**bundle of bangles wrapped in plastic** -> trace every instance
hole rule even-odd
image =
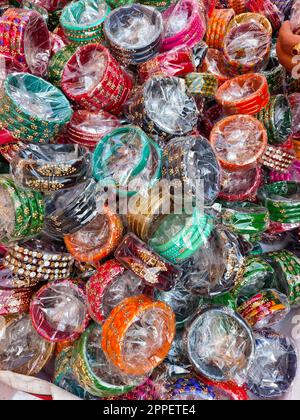
[[[31,381],[41,377],[79,400],[263,400],[292,399],[298,375],[300,292],[300,1],[284,0],[118,0],[0,0],[0,380],[6,374]]]

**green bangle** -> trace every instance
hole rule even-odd
[[[142,0],[138,2],[146,6],[153,7],[157,8],[160,12],[167,10],[171,5],[172,4],[172,0]],[[113,0],[109,0],[108,2],[112,1]],[[134,3],[134,1],[131,2]]]
[[[77,49],[77,47],[70,45],[69,45],[58,51],[51,59],[49,65],[49,79],[52,84],[58,87],[61,87],[61,82],[63,71],[66,65],[72,56],[73,56]]]
[[[269,143],[272,144],[280,144],[284,143],[292,132],[292,115],[290,106],[287,98],[283,95],[275,95],[277,96],[272,96],[268,104],[265,108],[261,110],[257,117],[264,125],[267,131]]]
[[[90,24],[82,24],[78,23],[82,15],[86,14],[86,8],[87,6],[97,11],[100,4],[105,2],[98,0],[100,1],[94,0],[78,0],[80,1],[73,2],[68,5],[64,8],[60,19],[60,23],[63,28],[72,31],[80,31],[90,29],[94,29],[98,28],[103,25],[104,22],[111,11],[111,7],[107,4],[105,15],[97,21]],[[74,23],[70,22],[70,20],[74,20]]]
[[[282,88],[284,84],[286,76],[286,71],[284,67],[279,63],[276,57],[271,57],[270,62],[273,66],[269,71],[268,66],[267,69],[261,72],[266,77],[269,88],[271,95],[276,95]]]
[[[30,225],[28,231],[28,236],[30,236],[35,235],[41,231],[44,223],[45,213],[45,206],[43,197],[41,193],[33,191],[25,191],[29,203],[31,216]]]
[[[213,75],[208,73],[197,73],[193,72],[186,75],[185,77],[186,85],[188,86],[188,90],[190,94],[204,96],[210,98],[215,98],[218,88],[218,82],[217,78]]]

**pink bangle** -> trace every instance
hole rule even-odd
[[[283,173],[276,171],[271,171],[269,175],[271,183],[285,181],[293,181],[300,182],[300,161],[296,160],[297,161],[294,161],[289,170],[287,173]]]

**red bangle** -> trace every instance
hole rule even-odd
[[[259,160],[265,152],[267,145],[267,133],[263,125],[256,119],[248,115],[233,115],[222,120],[215,125],[210,136],[210,142],[220,163],[223,168],[233,172],[250,169],[256,166]]]
[[[23,289],[0,289],[0,316],[5,316],[26,313],[29,309],[31,298],[35,290],[31,288],[27,289]]]
[[[279,30],[284,19],[284,16],[277,7],[271,0],[248,0],[246,6],[249,11],[262,14],[270,21],[274,30],[274,31]]]
[[[235,114],[241,114],[254,115],[267,105],[270,99],[270,95],[267,80],[262,74],[246,74],[229,80],[222,85],[218,90],[216,97],[217,102],[222,105],[226,113],[230,115]]]
[[[15,141],[15,140],[9,131],[5,129],[1,129],[3,130],[0,130],[0,146],[7,144],[14,143]]]
[[[245,401],[249,400],[249,398],[246,387],[244,386],[240,386],[236,383],[232,381],[228,382],[219,382],[213,381],[200,375],[198,375],[203,383],[213,388],[214,392],[218,395],[219,394],[226,394],[230,400],[236,400]]]
[[[209,19],[206,35],[206,42],[210,48],[221,50],[223,49],[224,39],[229,25],[231,21],[234,17],[235,13],[233,9],[215,9],[210,20]]]
[[[237,16],[238,15],[246,12],[246,1],[248,0],[227,0],[227,6],[228,8],[232,8],[235,12]]]
[[[219,86],[220,86],[228,80],[230,79],[230,77],[225,67],[224,58],[224,56],[222,52],[216,49],[214,49],[210,48],[208,51],[203,63],[201,67],[201,72],[207,72],[212,74],[217,78]]]
[[[230,202],[255,201],[256,197],[256,193],[262,184],[263,180],[262,174],[260,166],[257,165],[256,168],[253,168],[247,171],[235,172],[229,172],[222,170],[221,192],[219,194],[219,199]]]
[[[87,311],[87,304],[86,299],[85,286],[83,282],[68,279],[66,280],[51,282],[40,289],[33,298],[30,305],[30,312],[32,323],[39,335],[49,342],[76,341],[85,330],[90,320]],[[69,317],[69,325],[61,317],[63,309],[58,309],[55,314],[55,299],[58,299],[58,305],[64,304],[68,305],[64,309]]]

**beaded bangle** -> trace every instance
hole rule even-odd
[[[89,322],[89,317],[87,312],[86,303],[85,284],[78,281],[69,280],[58,281],[50,283],[44,286],[36,293],[31,301],[30,308],[31,319],[34,327],[39,335],[49,342],[53,342],[76,341],[85,330]],[[66,307],[67,311],[67,317],[61,325],[60,322],[61,311],[60,306],[65,299],[68,302]]]
[[[246,74],[227,81],[218,89],[216,97],[217,102],[222,105],[227,114],[245,114],[252,115],[256,114],[269,103],[270,97],[267,80],[262,74]]]
[[[1,256],[0,261],[0,290],[9,290],[20,291],[33,289],[33,292],[35,288],[39,283],[41,279],[33,278],[29,278],[21,277],[16,274],[11,270],[5,266],[4,262],[4,258],[9,250],[6,249]]]
[[[175,285],[175,281],[181,276],[181,270],[177,268],[163,259],[157,254],[150,249],[147,245],[136,236],[130,233],[126,235],[121,243],[115,252],[115,258],[130,271],[141,279],[149,286],[162,290],[169,290]]]
[[[233,9],[215,9],[208,23],[208,28],[206,34],[206,42],[210,48],[222,50],[224,43],[224,39],[229,25],[231,21],[234,17],[235,13]]]
[[[282,173],[288,173],[288,172],[295,159],[294,153],[290,153],[281,148],[268,145],[266,150],[264,154],[261,158],[261,164],[266,167],[274,171]]]
[[[195,95],[199,95],[210,98],[214,98],[217,92],[218,86],[218,82],[214,75],[207,73],[190,73],[185,76],[186,85],[187,83],[189,93]]]
[[[31,299],[34,292],[32,289],[18,289],[16,290],[12,289],[10,290],[0,289],[0,316],[6,316],[20,314],[28,312],[30,304]]]
[[[286,296],[275,290],[271,289],[267,289],[256,295],[242,304],[242,305],[238,307],[238,311],[241,315],[248,323],[251,327],[260,328],[268,326],[268,327],[276,324],[286,317],[286,316],[290,311],[290,306],[286,297]]]
[[[247,0],[247,2],[246,6],[248,10],[255,13],[259,13],[264,15],[271,23],[274,31],[277,31],[281,26],[284,17],[275,4],[270,0]]]
[[[121,304],[114,308],[110,316],[105,322],[103,326],[102,345],[103,350],[110,361],[124,373],[132,375],[144,375],[161,363],[168,353],[175,335],[175,318],[174,314],[170,308],[162,302],[155,301],[143,295],[126,298]],[[140,329],[141,338],[145,343],[141,350],[134,353],[129,352],[130,345],[128,333],[140,319],[147,319],[147,316],[151,316],[153,333],[148,330]],[[156,342],[150,339],[158,327],[161,332],[162,341]],[[144,333],[147,332],[147,339]]]
[[[227,170],[232,171],[239,171],[249,169],[255,167],[265,152],[267,145],[267,134],[262,124],[256,119],[249,115],[233,115],[222,120],[214,126],[210,136],[210,141],[213,149],[222,167]]]

